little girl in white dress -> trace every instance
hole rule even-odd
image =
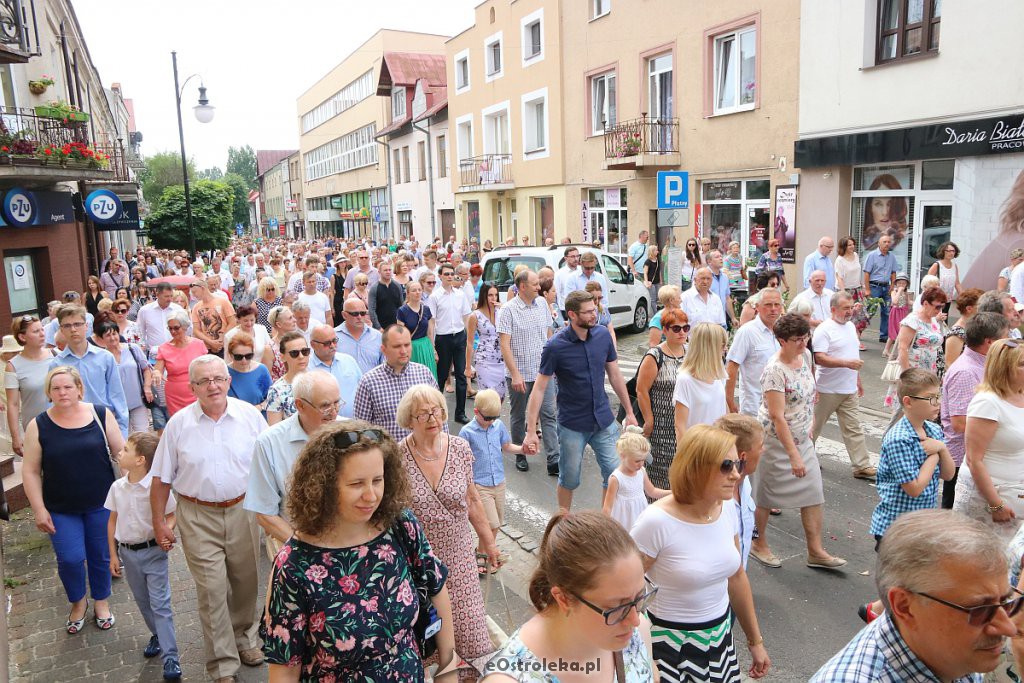
[[[651,447],[641,427],[631,426],[625,428],[616,445],[620,460],[620,466],[610,474],[603,504],[603,512],[617,521],[629,532],[636,518],[648,507],[648,499],[659,499],[669,494],[669,490],[658,488],[653,485],[647,475],[644,465],[650,453]]]

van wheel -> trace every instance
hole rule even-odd
[[[647,300],[642,298],[638,302],[633,317],[633,331],[640,334],[646,330],[649,322],[648,305]]]

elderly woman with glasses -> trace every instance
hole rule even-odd
[[[271,386],[268,394],[266,407],[268,424],[273,425],[292,415],[296,412],[294,397],[292,391],[292,383],[297,376],[306,371],[310,360],[311,347],[303,334],[297,330],[283,334],[279,342],[278,346],[286,367],[286,372]]]
[[[168,417],[172,416],[178,411],[196,401],[196,396],[192,393],[188,372],[191,361],[207,353],[205,342],[189,335],[188,331],[191,320],[188,313],[182,310],[176,310],[167,317],[167,328],[172,338],[158,347],[156,364],[154,372],[154,382],[164,388]]]
[[[227,345],[228,372],[231,378],[228,395],[244,401],[262,409],[267,399],[272,383],[269,369],[255,358],[255,342],[251,335],[243,331],[234,334],[228,333]],[[262,330],[262,325],[256,328]],[[236,332],[238,327],[231,331]]]
[[[502,649],[495,654],[485,669],[487,683],[511,683],[522,679],[510,673],[537,670],[543,661],[565,663],[568,669],[591,672],[598,663],[602,672],[617,671],[615,680],[642,683],[654,681],[650,624],[640,616],[658,593],[658,588],[645,578],[641,555],[627,531],[609,517],[596,510],[573,512],[561,511],[548,522],[539,551],[538,564],[529,583],[529,597],[537,613],[512,634]]]
[[[741,558],[736,507],[732,502],[743,466],[736,449],[736,436],[708,425],[694,425],[683,435],[669,474],[672,494],[655,502],[639,515],[630,532],[640,551],[644,569],[649,579],[662,588],[650,604],[654,660],[663,675],[685,680],[733,682],[740,680],[740,670],[733,642],[732,624],[735,613],[746,636],[752,664],[748,673],[753,679],[767,675],[771,663],[761,636],[750,586]]]
[[[399,444],[412,492],[412,509],[422,524],[432,548],[449,570],[448,587],[452,598],[456,651],[479,671],[483,664],[482,658],[492,651],[479,579],[476,552],[486,559],[492,569],[501,565],[500,554],[473,478],[473,454],[469,443],[462,438],[449,435],[444,428],[448,417],[445,398],[437,389],[421,384],[410,388],[400,401],[397,410],[397,422],[400,427],[413,430]],[[475,672],[467,672],[459,680],[475,680]]]
[[[259,283],[257,289],[257,296],[254,302],[257,313],[256,322],[264,326],[268,333],[273,333],[273,326],[269,319],[269,314],[273,309],[282,305],[283,301],[280,295],[281,292],[275,278],[270,276],[262,278]]]

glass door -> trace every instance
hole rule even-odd
[[[937,249],[944,243],[950,240],[952,220],[952,203],[922,200],[919,204],[917,215],[919,224],[915,226],[914,239],[916,246],[913,251],[913,273],[911,286],[914,291],[919,290],[920,279],[924,277],[933,263],[937,261]]]

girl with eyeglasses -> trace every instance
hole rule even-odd
[[[641,616],[658,593],[658,588],[645,579],[642,557],[630,535],[619,523],[598,511],[585,510],[578,512],[560,511],[548,522],[539,551],[538,564],[529,583],[529,598],[537,613],[512,634],[504,645],[487,664],[483,681],[487,683],[511,683],[525,679],[513,672],[539,671],[543,662],[564,662],[567,667],[595,675],[599,670],[602,680],[612,680],[608,672],[615,672],[615,680],[630,683],[650,683],[656,679],[651,649],[651,631],[649,622]]]
[[[47,347],[42,323],[33,315],[24,315],[14,320],[11,330],[16,342],[22,346],[22,350],[7,362],[4,377],[7,402],[6,418],[11,436],[13,452],[23,457],[23,431],[33,419],[47,408],[49,402],[44,389],[44,384],[54,353]]]
[[[172,339],[158,347],[156,365],[154,371],[154,380],[157,385],[162,385],[164,389],[168,417],[172,416],[178,411],[196,401],[196,397],[191,390],[188,374],[188,369],[192,360],[207,353],[205,342],[190,336],[188,332],[191,320],[187,312],[183,310],[176,310],[169,315],[166,323]]]
[[[303,334],[298,331],[287,332],[282,336],[278,345],[286,367],[286,373],[270,387],[267,398],[266,411],[268,424],[273,425],[292,415],[296,412],[294,397],[292,391],[292,383],[296,376],[306,371],[310,359],[311,347]]]
[[[249,333],[235,327],[227,337],[227,349],[228,371],[231,378],[228,395],[251,404],[262,410],[272,384],[269,369],[256,358],[254,337]],[[260,325],[254,329],[264,330]]]

